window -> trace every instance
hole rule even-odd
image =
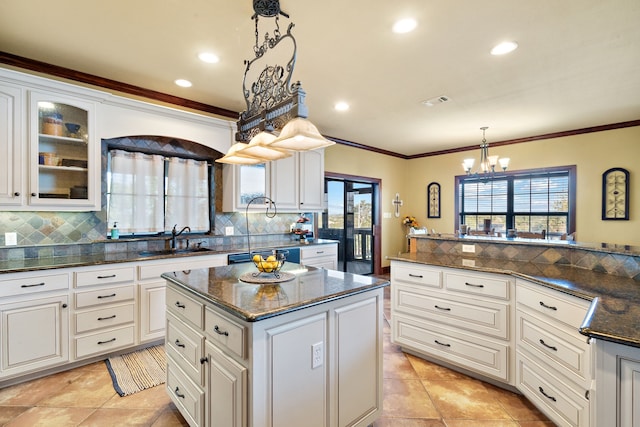
[[[575,184],[576,166],[560,167],[501,173],[491,180],[483,180],[482,177],[456,176],[456,183],[456,229],[462,224],[466,224],[473,230],[483,230],[486,221],[490,221],[492,230],[503,233],[510,228],[520,231],[537,232],[544,230],[551,238],[573,233],[575,229]]]
[[[210,230],[209,203],[209,168],[206,161],[119,150],[109,150],[109,158],[107,178],[107,216],[110,227],[116,221],[122,234],[156,234],[171,230],[175,224],[179,226],[189,226],[192,232],[206,232]]]

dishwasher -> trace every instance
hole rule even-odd
[[[252,262],[253,255],[257,253],[262,254],[267,253],[284,254],[287,262],[296,263],[300,263],[300,248],[289,248],[285,249],[265,250],[238,253],[228,254],[228,265],[235,264]]]

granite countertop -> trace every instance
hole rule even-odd
[[[538,263],[490,258],[471,258],[458,255],[425,253],[407,253],[388,259],[438,266],[494,273],[508,274],[526,279],[559,291],[592,301],[591,307],[580,329],[581,333],[587,336],[602,339],[640,348],[640,283],[634,279],[563,265]]]
[[[243,321],[254,322],[359,293],[389,285],[389,281],[371,276],[364,276],[289,263],[284,264],[282,270],[295,276],[291,280],[276,284],[257,284],[244,282],[238,279],[243,274],[257,271],[252,262],[212,268],[199,269],[188,272],[176,272],[166,273],[161,276],[182,288],[199,296]]]
[[[165,251],[144,250],[98,253],[94,254],[63,256],[57,256],[38,258],[29,258],[10,260],[0,260],[0,274],[46,270],[63,268],[102,265],[129,262],[137,262],[162,259],[177,259],[187,257],[222,254],[229,254],[246,252],[248,247],[244,246],[219,250],[203,250],[185,251],[179,250],[171,252]],[[299,247],[337,243],[331,240],[315,239],[312,243],[306,244],[274,245],[266,247],[252,247],[252,251]]]

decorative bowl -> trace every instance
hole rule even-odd
[[[256,276],[263,273],[272,274],[277,277],[279,272],[286,260],[287,251],[271,251],[267,252],[252,252],[252,260],[258,271],[258,272],[253,274]]]
[[[72,123],[65,123],[65,126],[67,130],[70,134],[76,134],[79,130],[81,126],[80,124]]]

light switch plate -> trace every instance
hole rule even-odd
[[[8,246],[13,246],[17,245],[17,233],[15,232],[6,232],[5,235],[5,245]]]
[[[225,235],[227,236],[234,235],[234,227],[232,226],[228,226],[226,227],[225,228]]]
[[[318,367],[322,366],[323,362],[323,342],[319,342],[317,343],[312,345],[312,369],[318,368]]]
[[[475,245],[467,245],[463,244],[462,247],[462,252],[469,253],[475,253]]]

